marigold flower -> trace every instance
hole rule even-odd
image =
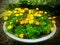
[[[24,13],[20,13],[20,16],[24,15],[22,14]]]
[[[37,16],[38,12],[35,12],[34,16]]]
[[[34,22],[34,20],[29,20],[29,24],[33,24]]]
[[[21,8],[18,8],[18,11],[21,11]]]
[[[39,13],[43,13],[43,11],[39,11]]]
[[[33,14],[29,14],[28,13],[27,18],[31,19],[35,19],[34,18]]]
[[[54,29],[54,27],[51,27],[51,31],[55,30]]]
[[[12,13],[13,12],[9,10],[8,13]]]
[[[47,12],[44,12],[44,14],[47,14]]]
[[[26,20],[29,20],[29,18],[26,18]]]
[[[30,10],[28,8],[24,8],[24,10]]]
[[[15,13],[17,13],[17,11],[12,11]]]
[[[40,14],[35,15],[38,17],[39,17],[43,16]]]
[[[5,15],[4,20],[8,20],[8,17],[6,16]]]
[[[20,11],[20,13],[24,13],[25,12],[22,8]]]
[[[7,29],[12,29],[13,27],[14,26],[11,25],[7,26]]]
[[[12,11],[8,10],[10,11],[7,11],[1,14],[4,16],[10,16],[12,13]]]
[[[56,16],[53,16],[53,18],[56,18]]]
[[[32,15],[34,12],[34,10],[31,10]]]
[[[33,13],[31,12],[33,11],[29,10],[29,14]]]
[[[41,23],[37,21],[36,20],[35,25],[39,25]]]
[[[52,20],[52,23],[55,24],[57,22],[54,20]]]
[[[30,18],[32,16],[28,15],[27,14],[27,18]]]
[[[36,12],[34,15],[35,16],[37,16]]]
[[[50,19],[52,19],[52,17],[47,18]]]
[[[32,20],[35,18],[33,17],[28,18],[31,20]]]
[[[15,10],[18,10],[18,8],[15,8]]]
[[[34,14],[34,16],[41,17],[43,15],[39,14]]]
[[[4,16],[8,16],[4,13],[7,13],[5,12],[0,15]]]
[[[39,10],[39,8],[36,8],[36,10]]]
[[[24,37],[24,34],[20,34],[19,37],[22,38]]]
[[[28,20],[24,20],[24,23],[27,24],[28,22]]]
[[[38,11],[34,13],[36,14],[40,13],[38,12]]]
[[[20,15],[19,14],[15,14],[16,17]]]
[[[24,24],[24,23],[23,19],[21,22],[20,20],[20,24]]]

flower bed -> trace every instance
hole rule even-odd
[[[6,22],[6,31],[16,36],[17,37],[27,39],[36,39],[42,37],[40,36],[44,36],[50,34],[54,29],[54,24],[56,23],[55,20],[56,17],[54,16],[55,17],[51,17],[51,14],[45,11],[38,10],[40,9],[38,8],[34,9],[22,8],[16,8],[12,10],[8,10],[3,13],[2,12],[3,18]]]

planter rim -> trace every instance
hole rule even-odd
[[[6,31],[6,27],[5,26],[6,22],[4,22],[3,27],[4,32],[11,38],[15,40],[28,43],[32,43],[41,42],[46,40],[52,37],[56,32],[56,25],[54,23],[54,31],[47,35],[37,39],[22,39],[17,37],[10,33]]]

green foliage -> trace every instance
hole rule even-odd
[[[20,0],[21,5],[22,4],[33,5],[38,6],[39,5],[43,5],[54,6],[56,5],[56,0]]]
[[[60,4],[59,1],[55,0],[20,0],[16,3],[8,3],[4,4],[4,7],[7,9],[14,9],[16,7],[27,7],[32,8],[37,7],[46,6],[46,5],[50,7],[54,7],[59,4]]]
[[[25,34],[26,33],[26,29],[23,27],[26,27],[21,25],[17,27],[16,26],[15,33],[15,34],[19,34],[18,35],[22,33]]]

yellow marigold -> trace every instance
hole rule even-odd
[[[10,16],[12,13],[12,11],[8,10],[10,11],[7,11],[1,14],[4,16]]]
[[[43,15],[35,13],[34,16],[41,17]]]
[[[18,10],[18,8],[15,8],[15,10]]]
[[[28,14],[27,17],[29,19],[34,19],[34,18],[33,14]]]
[[[55,30],[54,29],[54,27],[51,27],[51,31]]]
[[[19,34],[19,37],[22,38],[24,37],[24,34]]]
[[[18,11],[21,11],[21,8],[18,8]]]
[[[26,20],[29,20],[29,18],[26,18]]]
[[[15,14],[16,17],[20,15],[19,14]]]
[[[27,14],[27,18],[32,17],[34,15],[30,14]]]
[[[31,10],[32,15],[34,12],[34,10]]]
[[[7,26],[7,29],[12,29],[13,27],[14,26],[11,25]]]
[[[20,13],[24,13],[26,11],[22,9],[21,8]]]
[[[39,11],[39,13],[43,13],[43,11]]]
[[[47,18],[50,19],[52,19],[52,17]]]
[[[28,14],[27,17],[28,19],[30,16],[30,14]]]
[[[28,8],[24,8],[24,10],[30,10]]]
[[[29,14],[33,13],[31,12],[33,11],[29,10]]]
[[[24,20],[24,23],[27,24],[28,22],[28,20]]]
[[[24,24],[24,23],[23,19],[21,22],[20,20],[20,24]]]
[[[33,17],[28,18],[31,20],[35,18]]]
[[[57,22],[54,20],[52,20],[52,23],[55,24]]]
[[[16,13],[18,12],[14,10],[13,12]]]
[[[47,12],[44,12],[44,14],[47,14]]]
[[[36,8],[36,10],[39,10],[39,8]]]
[[[7,14],[7,16],[10,16],[12,13],[12,11],[8,11]]]
[[[8,13],[12,13],[12,11],[8,10]]]
[[[4,20],[8,20],[8,17],[6,16],[5,15]]]
[[[7,13],[5,12],[1,14],[3,15],[1,16],[7,16]]]
[[[34,20],[29,20],[29,24],[33,24],[34,22]]]
[[[27,24],[28,22],[28,20],[24,20],[20,21],[20,24]]]
[[[26,18],[26,20],[33,20],[35,18],[33,17],[29,17],[31,18]]]
[[[40,13],[38,12],[38,11],[34,13],[36,14]]]
[[[36,15],[40,12],[36,11],[38,12],[35,12],[34,16],[38,16]]]
[[[39,17],[43,16],[40,14],[35,15],[38,17]]]
[[[37,21],[36,20],[35,25],[39,25],[41,23]]]
[[[56,16],[53,16],[53,18],[56,18]]]
[[[20,13],[20,16],[24,15],[22,14],[24,13]]]
[[[37,16],[37,13],[35,13],[34,16]]]

